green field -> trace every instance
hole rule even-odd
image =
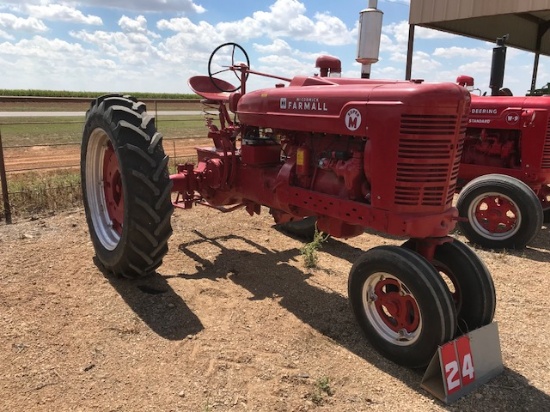
[[[10,205],[12,216],[16,218],[37,214],[51,213],[82,205],[79,170],[60,170],[46,172],[37,170],[25,173],[8,173],[7,178]],[[9,157],[9,148],[27,146],[71,144],[80,145],[85,116],[68,117],[58,116],[49,117],[43,116],[39,117],[25,116],[0,117],[0,133],[5,153]],[[167,154],[170,150],[169,139],[194,138],[206,137],[207,129],[202,115],[162,115],[163,110],[200,110],[202,106],[195,101],[172,101],[166,102],[159,100],[147,104],[149,113],[155,114],[158,110],[156,122],[157,128],[164,136]],[[0,111],[50,111],[73,111],[84,112],[89,106],[89,101],[66,102],[44,99],[19,102],[10,102],[6,100],[0,102]],[[18,96],[13,91],[0,90],[0,95]],[[134,95],[140,99],[160,98],[149,94],[141,96]],[[35,93],[31,95],[43,97],[51,96],[47,91],[39,91],[44,94]],[[0,221],[4,220],[5,212],[0,201]],[[179,158],[170,162],[171,173],[175,170],[174,161],[187,161]],[[182,98],[182,95],[163,95],[164,98]],[[52,97],[68,97],[55,91]],[[80,95],[71,97],[89,97]],[[19,95],[30,95],[26,92]],[[191,98],[198,98],[194,94]]]
[[[78,91],[41,90],[29,89],[0,89],[0,96],[13,96],[36,97],[67,97],[94,98],[105,94],[114,93],[112,92],[100,92]],[[116,91],[116,93],[133,95],[135,97],[141,99],[197,99],[200,97],[195,94],[160,93],[127,92],[129,91],[121,92]]]
[[[19,146],[48,145],[74,143],[80,143],[84,122],[84,116],[80,117],[0,117],[0,131],[4,148]],[[188,138],[206,137],[207,131],[203,117],[199,115],[189,116],[162,116],[157,119],[157,129],[164,135],[165,139],[190,137]]]

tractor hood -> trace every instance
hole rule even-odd
[[[457,115],[461,114],[465,101],[469,102],[469,94],[463,88],[452,83],[424,83],[412,81],[305,77],[299,76],[292,79],[289,86],[258,90],[245,94],[239,99],[236,111],[240,123],[248,125],[269,128],[311,132],[330,133],[365,136],[370,123],[378,123],[382,121],[399,122],[400,115],[405,112],[413,112],[417,114],[429,114],[447,113],[454,108]],[[376,110],[377,118],[373,118],[369,113],[374,108],[380,109],[381,106],[387,108],[384,120],[378,117],[380,110]]]

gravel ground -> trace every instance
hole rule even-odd
[[[423,372],[399,367],[376,353],[364,338],[354,320],[347,302],[347,277],[353,262],[367,249],[382,244],[398,244],[402,242],[368,233],[346,241],[331,239],[322,246],[317,268],[306,269],[300,251],[302,243],[273,229],[268,214],[252,218],[240,211],[225,215],[206,208],[175,212],[169,252],[156,275],[136,282],[105,275],[96,265],[82,209],[0,227],[0,411],[366,411],[370,410],[435,411],[550,411],[550,375],[548,302],[550,249],[550,230],[544,228],[530,249],[503,252],[477,251],[494,276],[498,302],[496,314],[505,369],[499,376],[447,407],[420,387]]]

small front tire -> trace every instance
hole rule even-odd
[[[369,250],[354,264],[351,270],[348,283],[348,294],[352,310],[362,330],[375,349],[392,361],[400,365],[413,368],[419,368],[427,365],[440,345],[453,338],[456,328],[456,312],[450,293],[432,265],[416,252],[396,246],[380,246]]]
[[[484,326],[492,322],[496,306],[496,294],[494,284],[488,268],[472,249],[455,238],[453,241],[436,246],[432,264],[444,279],[451,283],[449,288],[457,313],[458,334],[460,335]],[[401,246],[416,251],[419,239],[410,239]]]

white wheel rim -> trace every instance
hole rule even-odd
[[[522,218],[520,210],[516,203],[509,197],[497,192],[487,192],[476,197],[469,205],[467,213],[467,217],[472,228],[483,237],[496,240],[505,240],[510,238],[516,234],[521,228]],[[511,204],[516,211],[509,211],[506,216],[502,216],[502,227],[511,226],[509,230],[498,232],[489,230],[485,227],[489,224],[488,220],[478,218],[479,208],[486,208],[485,211],[492,207],[489,202],[491,197],[499,198]],[[516,221],[511,225],[504,222],[507,219],[513,219]]]
[[[400,346],[408,346],[414,344],[419,338],[422,332],[423,322],[418,303],[407,286],[396,277],[387,273],[378,272],[370,275],[363,284],[362,291],[362,298],[363,308],[367,318],[378,335],[392,344]],[[397,329],[388,326],[387,321],[392,319],[389,308],[385,306],[382,314],[381,309],[376,303],[381,297],[376,295],[376,288],[379,283],[387,280],[392,280],[399,285],[398,288],[399,298],[396,294],[397,301],[405,299],[415,303],[416,307],[415,316],[418,316],[417,325],[413,330],[408,331],[403,328]]]
[[[103,129],[97,128],[91,134],[88,142],[86,158],[86,191],[89,211],[96,235],[104,248],[111,251],[115,249],[120,240],[120,234],[113,228],[113,224],[109,215],[105,198],[103,168],[105,156],[108,146],[109,138]]]

